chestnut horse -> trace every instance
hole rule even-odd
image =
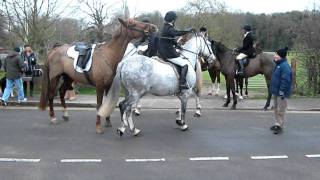
[[[54,47],[49,53],[44,67],[44,71],[42,83],[42,88],[39,108],[44,111],[48,103],[50,108],[49,113],[51,123],[56,124],[57,122],[54,111],[53,105],[53,101],[60,78],[63,77],[63,82],[59,89],[60,100],[63,107],[63,118],[68,121],[68,116],[67,109],[64,98],[66,90],[70,87],[73,81],[83,84],[87,84],[95,86],[97,95],[97,108],[98,110],[102,102],[104,92],[107,93],[112,83],[116,70],[118,64],[121,60],[128,44],[131,40],[136,39],[157,31],[157,27],[152,24],[136,21],[129,18],[126,22],[120,18],[117,18],[121,24],[119,28],[115,33],[110,41],[110,42],[98,45],[95,49],[92,59],[92,68],[87,73],[87,77],[85,74],[76,72],[73,66],[73,59],[67,56],[67,50],[72,46],[67,44],[62,46]],[[101,124],[100,116],[97,115],[96,120],[96,132],[100,135],[103,131]],[[109,116],[106,120],[107,125],[111,126]]]

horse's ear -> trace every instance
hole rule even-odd
[[[118,20],[123,26],[127,27],[128,26],[126,21],[125,21],[121,18],[119,16]]]

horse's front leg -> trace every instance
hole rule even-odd
[[[180,120],[176,120],[176,124],[179,125],[180,129],[183,131],[187,130],[188,129],[188,125],[185,122],[185,116],[187,105],[187,101],[188,95],[187,97],[186,92],[184,92],[184,94],[180,97],[181,105],[181,116]]]
[[[226,91],[227,95],[226,93],[227,97],[226,101],[223,106],[224,107],[228,107],[228,105],[230,102],[230,84],[229,80],[230,78],[225,77],[226,83]]]
[[[103,88],[97,86],[96,88],[97,98],[97,112],[100,107],[102,103],[103,97]],[[103,129],[101,125],[101,118],[98,114],[96,117],[96,133],[98,134],[102,134],[104,133]]]
[[[235,91],[235,85],[234,80],[233,82],[234,77],[232,77],[232,82],[231,80],[229,81],[230,85],[229,83],[230,88],[229,88],[229,93],[227,94],[230,94],[230,90],[231,88],[231,90],[233,97],[233,104],[231,108],[233,110],[237,109],[236,108],[237,102],[237,97]]]
[[[270,105],[272,95],[270,91],[270,84],[267,84],[268,94],[267,101],[263,109],[265,112],[267,110]]]

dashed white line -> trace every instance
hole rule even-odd
[[[286,155],[280,155],[278,156],[251,156],[251,159],[255,160],[259,160],[274,159],[286,159],[289,157]]]
[[[320,158],[320,154],[308,154],[310,155],[305,155],[306,157],[311,158]]]
[[[166,161],[165,158],[160,158],[158,159],[127,159],[124,161],[129,162],[162,162]]]
[[[93,162],[91,163],[98,162],[102,162],[102,160],[100,159],[63,159],[59,162],[66,163],[79,163],[83,162],[87,163],[91,162],[89,163]]]
[[[189,158],[189,160],[194,161],[216,161],[229,160],[229,157],[192,157],[194,158]]]
[[[31,159],[17,158],[0,158],[0,162],[26,162],[35,163],[40,162],[40,159]]]

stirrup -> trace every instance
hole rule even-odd
[[[189,89],[190,88],[187,84],[183,84],[179,86],[181,90],[182,89]]]

